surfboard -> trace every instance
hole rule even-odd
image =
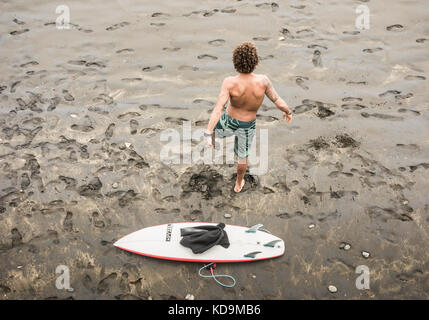
[[[123,237],[114,243],[115,247],[141,255],[161,259],[192,262],[211,262],[220,263],[243,262],[255,261],[274,258],[278,257],[284,254],[285,247],[283,240],[269,233],[260,230],[262,225],[257,225],[251,228],[247,227],[231,225],[225,225],[225,230],[229,238],[230,246],[226,248],[216,245],[204,252],[199,254],[194,254],[190,248],[185,247],[180,244],[181,237],[180,230],[182,228],[196,227],[200,225],[216,225],[216,223],[194,222],[185,222],[181,223],[172,223],[148,227],[134,232]]]

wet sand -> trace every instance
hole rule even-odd
[[[151,1],[74,1],[70,4],[71,30],[56,30],[56,2],[35,0],[30,4],[21,0],[0,3],[2,32],[0,39],[0,298],[10,299],[183,299],[189,293],[200,299],[429,299],[429,201],[427,196],[429,172],[429,96],[428,92],[429,40],[427,1],[364,1],[287,1],[267,3],[260,1]],[[249,39],[258,46],[261,62],[255,72],[268,74],[280,95],[287,101],[294,114],[293,124],[286,124],[270,101],[263,102],[256,125],[269,131],[269,171],[261,176],[247,175],[243,193],[232,192],[235,168],[227,165],[164,165],[160,160],[160,133],[167,128],[182,130],[183,121],[190,120],[194,129],[206,126],[223,78],[234,73],[230,57],[234,46]],[[234,275],[239,283],[232,289],[219,287],[214,281],[198,278],[198,264],[169,262],[143,257],[113,248],[112,243],[120,237],[145,226],[189,220],[249,225],[260,223],[286,242],[286,255],[274,260],[242,264],[218,265],[218,272]],[[359,31],[355,28],[355,8],[363,3],[371,9],[371,29]],[[72,292],[55,288],[57,265],[69,266]],[[365,264],[370,270],[370,290],[357,290],[355,267]],[[328,291],[329,284],[339,289],[335,294]]]

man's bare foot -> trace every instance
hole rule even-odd
[[[238,186],[236,181],[236,183],[234,189],[235,192],[237,193],[241,192],[241,191],[243,187],[245,182],[244,177],[242,180],[241,186]]]

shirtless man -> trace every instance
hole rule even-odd
[[[234,189],[235,192],[240,192],[244,185],[244,177],[248,163],[248,157],[251,145],[252,139],[255,133],[255,122],[257,112],[263,101],[265,95],[282,111],[284,120],[290,123],[292,120],[291,111],[285,102],[277,93],[273,87],[271,82],[267,76],[252,73],[259,61],[257,50],[254,44],[249,42],[244,42],[235,48],[233,54],[233,63],[238,75],[225,78],[222,84],[221,91],[218,97],[217,104],[213,110],[205,133],[204,134],[208,145],[213,147],[214,136],[224,137],[228,136],[235,135],[234,151],[238,159],[237,170],[237,176]],[[222,111],[228,99],[229,103],[225,112]]]

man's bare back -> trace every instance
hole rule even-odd
[[[265,76],[251,73],[253,74],[240,74],[236,76],[225,79],[228,83],[230,97],[228,106],[226,112],[232,117],[241,121],[251,121],[256,118],[256,114],[263,101],[266,89]]]
[[[226,111],[229,115],[235,119],[242,121],[250,121],[254,120],[259,109],[264,99],[265,94],[284,113],[284,119],[290,122],[291,120],[291,116],[290,111],[287,105],[279,96],[272,85],[272,83],[266,75],[250,73],[248,74],[243,74],[239,73],[238,75],[225,78],[221,90],[218,100],[218,104],[225,100],[226,97],[229,102]]]

